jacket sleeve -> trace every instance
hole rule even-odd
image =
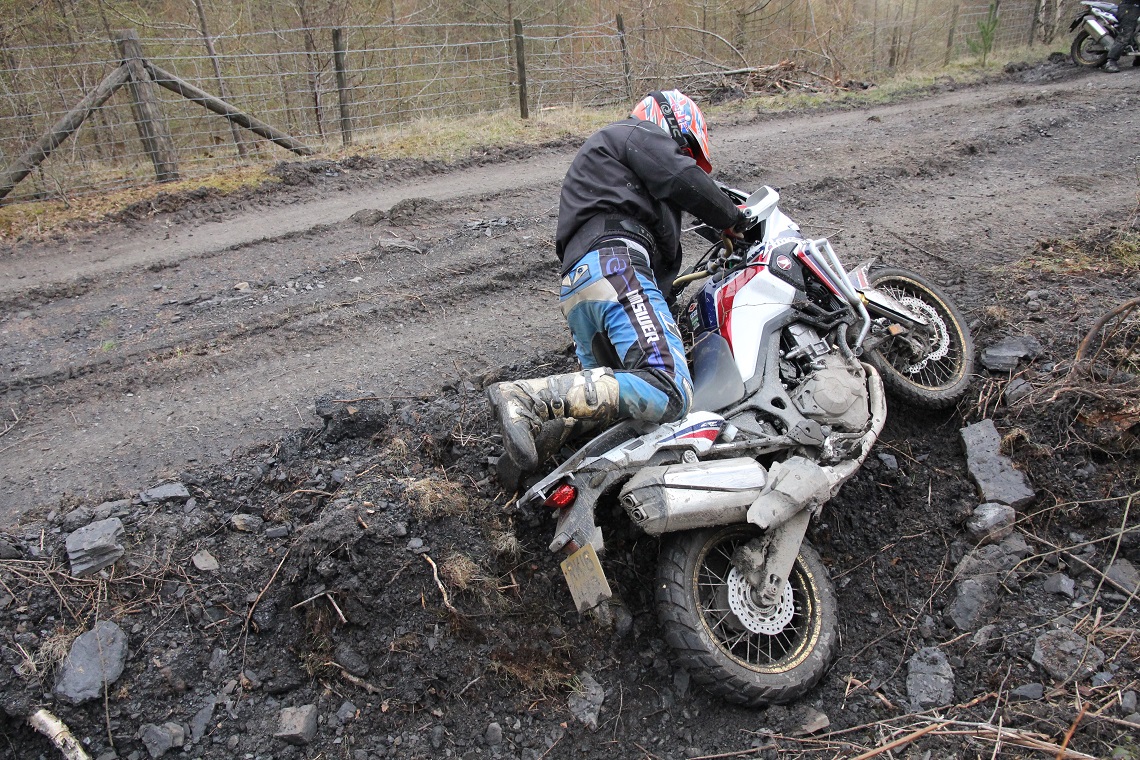
[[[742,218],[742,213],[692,158],[685,156],[670,136],[652,122],[641,122],[631,133],[626,145],[628,166],[643,183],[647,192],[655,198],[669,203],[691,214],[712,227],[723,230],[733,226]]]

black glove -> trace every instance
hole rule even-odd
[[[735,239],[739,239],[743,238],[743,233],[755,225],[755,220],[744,213],[744,211],[738,208],[737,217],[732,226],[724,231],[724,235]]]

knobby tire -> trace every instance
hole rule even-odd
[[[776,636],[748,633],[749,641],[725,635],[726,609],[719,603],[715,579],[721,573],[734,548],[759,536],[759,529],[749,523],[671,534],[663,540],[658,566],[657,603],[666,641],[670,644],[680,665],[687,669],[694,681],[726,701],[749,706],[783,703],[798,699],[823,677],[832,661],[838,642],[838,607],[832,583],[816,551],[803,543],[790,577],[796,612],[791,622]],[[731,632],[746,631],[733,614]]]

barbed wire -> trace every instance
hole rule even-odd
[[[146,61],[225,101],[323,154],[360,149],[415,121],[517,109],[520,87],[514,30],[503,23],[398,23],[304,27],[212,34],[213,54],[187,23],[144,28],[139,43]],[[989,15],[990,3],[982,0],[954,3],[914,0],[879,18],[826,19],[799,3],[767,4],[752,11],[709,17],[703,25],[664,24],[642,16],[622,31],[615,22],[574,25],[538,23],[523,26],[528,105],[537,113],[561,105],[595,106],[626,102],[647,90],[676,81],[711,90],[732,84],[723,73],[791,61],[821,70],[826,77],[874,76],[876,72],[928,66],[967,54]],[[0,46],[0,171],[17,158],[122,63],[113,41],[91,36],[74,42]],[[74,133],[14,189],[8,201],[76,195],[153,182],[152,156],[140,140],[131,88],[123,87],[96,109]],[[193,177],[228,168],[291,158],[286,150],[244,131],[171,91],[154,88],[181,177]],[[993,45],[996,50],[1030,43],[1032,31],[1052,19],[1035,18],[1042,6],[1059,19],[1056,3],[1076,0],[1003,0]],[[342,63],[338,66],[333,33],[343,41]]]

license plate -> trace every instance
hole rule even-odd
[[[578,611],[584,613],[610,598],[613,594],[592,544],[587,544],[561,562],[561,567]]]

